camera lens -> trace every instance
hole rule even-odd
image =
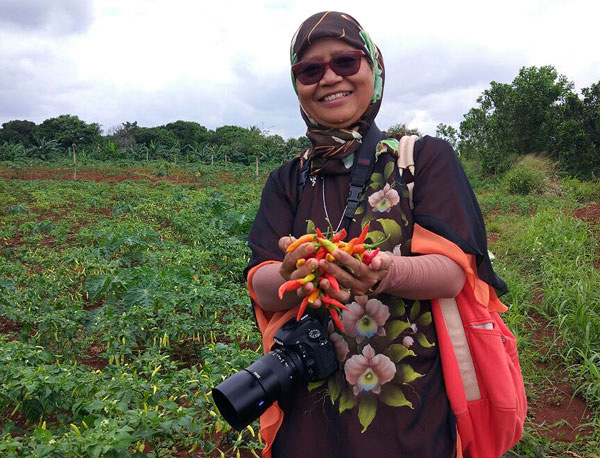
[[[303,371],[303,366],[300,357],[294,353],[279,348],[270,352],[255,362],[247,368],[240,371],[224,381],[211,391],[216,405],[225,420],[237,430],[241,430],[259,416],[275,401],[290,392],[295,378],[299,377]]]

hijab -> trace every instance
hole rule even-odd
[[[300,62],[303,55],[313,42],[322,38],[336,38],[341,40],[355,48],[364,52],[372,67],[374,78],[374,89],[369,106],[359,119],[352,125],[341,128],[333,128],[322,126],[310,118],[301,106],[302,117],[307,125],[307,136],[313,146],[301,156],[301,162],[311,160],[310,174],[348,174],[353,163],[354,154],[360,147],[362,139],[375,119],[381,105],[385,72],[381,53],[368,34],[354,18],[345,13],[330,11],[326,11],[312,15],[302,23],[292,38],[290,53],[291,65]],[[295,76],[292,71],[292,81],[294,89],[297,93]]]

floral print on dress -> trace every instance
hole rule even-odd
[[[376,335],[385,336],[385,331],[384,326],[390,315],[389,308],[378,299],[370,299],[366,296],[356,296],[354,302],[347,305],[349,309],[342,312],[342,323],[345,330],[345,334],[351,337],[355,337],[357,342],[360,343],[366,338],[370,338]]]
[[[389,213],[392,207],[400,202],[400,198],[397,191],[391,188],[388,182],[383,189],[371,195],[368,199],[369,204],[370,204],[374,211],[384,213],[384,212]]]
[[[389,382],[393,379],[396,372],[396,367],[389,357],[382,354],[376,354],[371,345],[366,345],[363,349],[362,354],[352,356],[346,363],[344,368],[346,379],[352,386],[354,396],[357,395],[362,391],[370,391],[376,394],[380,394],[382,385]]]

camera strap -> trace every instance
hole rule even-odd
[[[344,226],[346,230],[348,230],[360,202],[360,198],[369,179],[372,173],[376,159],[374,154],[376,146],[382,138],[383,134],[374,122],[373,122],[364,137],[361,145],[359,149],[355,154],[353,166],[351,173],[349,189],[344,216],[345,221]],[[308,176],[311,161],[307,160],[302,166],[297,187],[297,205],[299,204]]]

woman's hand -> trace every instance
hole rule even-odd
[[[368,266],[361,262],[360,260],[341,250],[336,250],[332,253],[338,263],[333,263],[324,259],[320,261],[320,267],[326,272],[334,276],[338,281],[340,285],[348,290],[350,295],[357,296],[368,294],[372,287],[386,276],[392,261],[392,254],[385,252],[380,252],[371,262]]]
[[[315,259],[309,259],[300,267],[296,268],[298,259],[302,258],[306,258],[313,255],[315,249],[312,243],[308,242],[299,246],[294,250],[286,254],[280,266],[279,273],[284,280],[294,280],[303,278],[307,275],[313,273],[314,269],[318,267],[318,261]],[[302,298],[314,291],[315,287],[313,283],[309,282],[296,290],[298,296]],[[278,246],[284,253],[289,245],[297,239],[288,235],[279,239]]]

